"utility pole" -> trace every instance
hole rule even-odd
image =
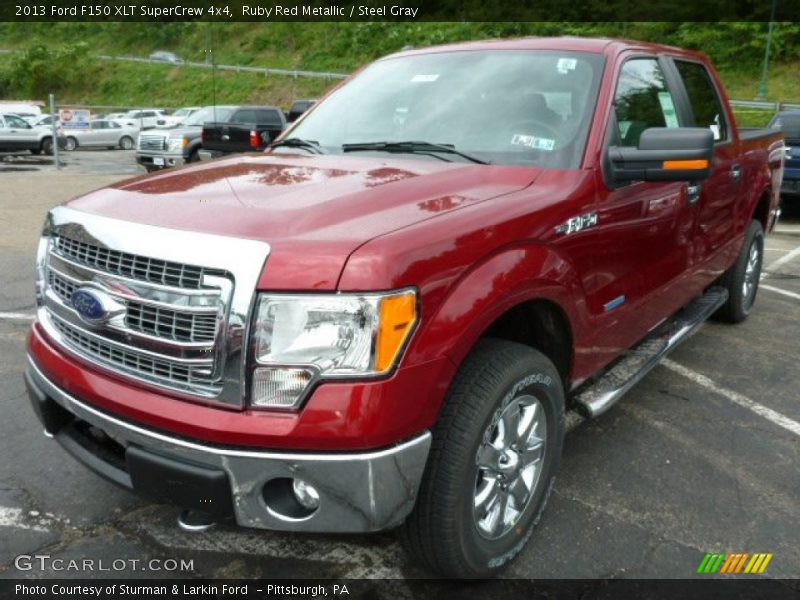
[[[52,120],[51,125],[54,163],[58,171],[61,168],[59,153],[57,118],[57,114],[55,108],[55,97],[53,93],[49,94],[50,109]]]
[[[777,0],[773,0],[771,11],[771,15],[769,23],[767,40],[761,78],[757,94],[756,99],[763,101],[767,99],[767,89],[768,69],[775,19]]]

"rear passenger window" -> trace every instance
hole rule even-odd
[[[717,91],[705,66],[699,63],[676,60],[675,63],[685,86],[695,122],[695,126],[712,129],[715,140],[726,140],[728,136],[728,130],[721,102]]]
[[[262,110],[257,110],[258,123],[260,124],[272,126],[282,126],[282,121],[281,116],[279,112],[275,110]]]
[[[251,109],[238,110],[235,115],[232,117],[231,122],[233,123],[248,124],[252,124],[256,123],[255,111]]]
[[[655,58],[629,59],[622,67],[615,96],[615,108],[619,131],[619,143],[623,146],[637,146],[642,133],[645,129],[653,127],[680,127],[673,98],[666,85],[663,73]]]

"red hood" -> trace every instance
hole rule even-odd
[[[268,270],[272,287],[333,289],[346,257],[359,246],[378,236],[474,203],[524,188],[536,178],[536,170],[421,160],[393,160],[348,156],[303,156],[282,154],[242,156],[121,182],[69,202],[74,209],[137,223],[267,241],[272,247]]]

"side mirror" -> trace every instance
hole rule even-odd
[[[642,181],[662,182],[667,181],[685,181],[696,182],[706,179],[710,175],[714,145],[714,134],[709,128],[650,128],[643,131],[637,148],[613,146],[609,148],[608,162],[613,182]]]

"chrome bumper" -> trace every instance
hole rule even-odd
[[[44,375],[29,355],[26,377],[32,402],[45,424],[45,433],[59,441],[64,448],[99,473],[137,492],[136,480],[125,471],[125,466],[107,467],[101,457],[85,456],[90,452],[58,431],[48,431],[47,419],[42,418],[40,403],[53,402],[59,406],[59,422],[70,419],[96,427],[120,447],[130,466],[131,454],[152,456],[157,460],[227,476],[233,515],[237,524],[244,527],[313,532],[368,532],[391,528],[401,523],[414,507],[432,437],[428,431],[413,439],[384,450],[355,453],[318,453],[262,452],[212,446],[173,437],[132,424],[98,410],[61,389]],[[319,491],[319,506],[311,515],[293,516],[281,512],[282,503],[273,504],[274,494],[264,495],[264,484],[278,480],[303,479]]]

